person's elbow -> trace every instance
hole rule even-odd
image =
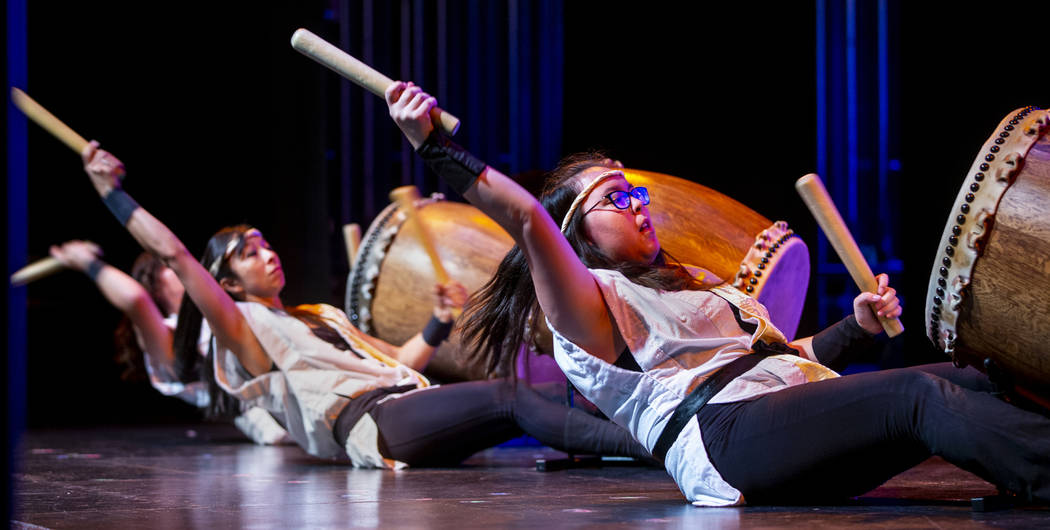
[[[148,315],[154,303],[146,290],[141,287],[136,289],[130,289],[120,293],[115,297],[114,304],[120,310],[134,320],[141,315]]]

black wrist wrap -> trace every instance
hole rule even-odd
[[[105,262],[99,259],[94,259],[88,266],[84,272],[92,281],[97,281],[97,277],[102,268],[105,266]]]
[[[863,329],[856,321],[855,316],[851,315],[815,335],[812,340],[812,349],[822,364],[836,370],[840,370],[845,367],[850,357],[854,357],[868,349],[875,343],[875,336]],[[842,356],[846,352],[850,352],[850,355]]]
[[[133,212],[139,207],[138,203],[121,189],[117,188],[112,190],[103,198],[103,202],[122,225],[126,225]]]
[[[485,163],[479,160],[467,151],[441,133],[434,129],[417,151],[427,165],[456,191],[462,195],[471,187],[486,167]]]
[[[435,347],[439,346],[450,334],[453,327],[453,322],[443,323],[438,318],[432,316],[422,332],[422,339],[429,345]]]

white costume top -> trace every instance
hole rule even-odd
[[[183,383],[176,375],[172,364],[143,351],[146,369],[151,384],[157,391],[166,396],[176,397],[199,408],[209,407],[210,401],[207,384],[202,381]],[[287,442],[287,433],[266,411],[256,408],[246,408],[234,421],[235,426],[256,443],[263,445],[269,445]],[[202,320],[198,349],[202,356],[206,355],[207,347],[212,334],[206,320]],[[177,324],[177,314],[173,313],[164,319],[164,324],[173,331]]]
[[[232,351],[220,344],[216,345],[214,364],[216,380],[224,390],[246,403],[265,409],[282,423],[295,441],[310,454],[321,458],[350,459],[355,467],[400,468],[403,463],[383,458],[378,449],[378,428],[369,414],[364,414],[351,430],[345,447],[340,447],[333,434],[333,427],[340,413],[354,396],[379,388],[405,385],[428,386],[429,382],[419,373],[380,352],[360,338],[361,332],[350,323],[342,311],[328,305],[302,306],[298,308],[312,311],[337,332],[350,347],[349,351],[341,350],[315,335],[307,324],[283,311],[252,302],[236,302],[238,307],[258,340],[277,369],[255,377],[247,374]]]
[[[755,300],[730,287],[722,286],[696,291],[663,291],[637,285],[616,271],[591,269],[614,321],[642,372],[632,371],[607,363],[583,350],[553,328],[556,361],[576,388],[616,423],[626,428],[651,451],[675,409],[692,390],[713,373],[738,357],[748,354],[755,341],[785,342],[783,335],[769,322],[767,310]],[[724,480],[711,463],[705,449],[697,421],[694,415],[667,452],[665,466],[687,498],[696,505],[723,506],[743,503],[742,494]],[[835,372],[817,363],[792,355],[774,355],[763,360],[752,369],[732,381],[708,402],[713,404],[742,401],[802,383],[838,376]],[[739,308],[741,320],[757,326],[753,335],[741,330],[729,302]]]

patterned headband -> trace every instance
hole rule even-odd
[[[572,216],[589,193],[603,181],[610,177],[617,176],[623,177],[624,173],[619,169],[606,171],[600,174],[585,187],[577,196],[574,200],[564,218],[561,225],[561,232],[565,234],[570,220]]]
[[[242,232],[236,234],[227,244],[225,251],[212,262],[208,269],[209,273],[214,277],[217,276],[221,264],[229,258],[240,243],[247,238],[254,236],[262,237],[261,232],[254,228],[250,228]]]

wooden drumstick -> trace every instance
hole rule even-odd
[[[415,203],[420,198],[416,186],[409,185],[396,188],[389,193],[391,200],[397,203],[406,216],[406,221],[413,226],[422,245],[431,262],[438,283],[445,284],[449,281],[449,277],[440,260],[426,227],[420,218]],[[454,307],[452,311],[453,317],[458,319],[462,312],[462,308]]]
[[[360,244],[361,234],[360,225],[353,223],[343,225],[343,230],[344,240],[346,247],[349,266],[353,267],[355,260],[357,251]]]
[[[351,81],[381,97],[385,97],[385,91],[394,81],[308,30],[301,28],[294,32],[291,38],[291,44],[293,48]],[[441,109],[436,107],[431,110],[431,116],[434,122],[439,124],[448,134],[453,135],[457,132],[461,120]]]
[[[878,285],[873,273],[830,197],[819,176],[811,173],[804,176],[797,181],[795,187],[858,286],[862,291],[876,293]],[[898,318],[877,317],[889,337],[895,337],[905,330]]]
[[[10,279],[12,286],[22,286],[34,281],[41,279],[56,273],[66,268],[60,261],[52,257],[47,257],[32,263],[20,269],[13,274]]]
[[[390,199],[397,203],[406,216],[406,220],[413,226],[424,249],[431,261],[438,282],[443,284],[447,282],[449,278],[432,243],[430,236],[425,226],[420,219],[414,203],[420,198],[416,186],[409,185],[396,188],[390,192]]]
[[[88,141],[74,131],[18,88],[12,87],[11,92],[12,101],[26,116],[60,140],[80,155]]]

